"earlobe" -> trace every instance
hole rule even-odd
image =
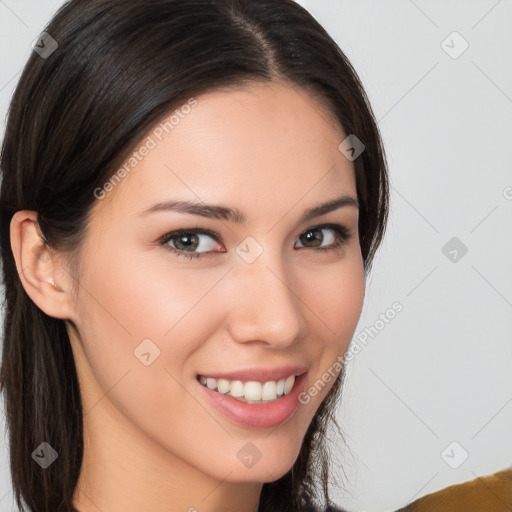
[[[51,248],[47,245],[39,227],[36,211],[23,210],[15,213],[11,221],[10,228],[11,246],[20,280],[26,292],[35,304],[48,315],[57,318],[73,320],[73,314],[70,302],[69,286],[59,265],[59,261],[56,254],[52,254]]]

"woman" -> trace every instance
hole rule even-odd
[[[366,277],[385,230],[388,211],[388,183],[384,150],[371,108],[355,71],[332,39],[305,9],[289,0],[71,0],[58,11],[35,46],[12,99],[2,152],[1,225],[3,273],[6,299],[1,384],[5,394],[13,485],[18,506],[34,512],[95,511],[277,511],[338,510],[330,506],[326,432],[341,395],[344,357],[361,313]]]

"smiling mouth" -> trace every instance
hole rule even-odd
[[[217,379],[198,375],[197,380],[204,386],[215,392],[232,397],[239,401],[251,404],[262,404],[275,402],[284,396],[290,393],[296,381],[296,376],[292,375],[279,380],[273,380],[264,382],[250,381],[245,382],[238,380],[231,381],[226,379]]]

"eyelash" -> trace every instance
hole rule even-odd
[[[214,231],[206,229],[194,228],[189,229],[185,229],[169,232],[160,239],[159,244],[169,251],[173,253],[178,257],[184,257],[188,259],[196,259],[205,257],[209,252],[196,253],[184,251],[172,247],[167,243],[171,240],[184,235],[195,234],[204,234],[209,236],[218,241],[223,241],[221,236]],[[301,234],[301,236],[311,231],[326,229],[332,230],[338,237],[337,241],[326,247],[310,248],[317,251],[326,252],[338,250],[347,243],[351,236],[347,228],[340,224],[323,224],[309,228]]]

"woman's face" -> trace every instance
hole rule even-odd
[[[156,461],[204,473],[220,480],[262,482],[276,480],[289,470],[297,457],[308,426],[334,381],[323,374],[338,375],[339,363],[348,346],[359,319],[364,295],[364,274],[358,234],[357,199],[353,163],[337,148],[346,136],[317,101],[302,90],[274,83],[240,90],[215,91],[198,97],[164,128],[156,124],[137,149],[139,158],[122,179],[98,193],[81,256],[84,269],[73,313],[72,343],[82,388],[85,428],[100,424],[106,433],[131,439],[138,448],[130,447],[131,457],[140,450]],[[288,389],[297,375],[291,392],[267,404],[245,403],[225,393],[244,394],[256,401],[261,385],[266,398]],[[302,219],[307,211],[346,195],[340,207]],[[198,204],[187,213],[169,207],[174,200]],[[243,222],[226,213],[230,208],[243,214]],[[189,233],[163,238],[180,229]],[[204,387],[199,376],[210,378]],[[206,205],[223,206],[211,211]],[[212,377],[226,377],[220,383]],[[209,390],[208,384],[222,389]]]

